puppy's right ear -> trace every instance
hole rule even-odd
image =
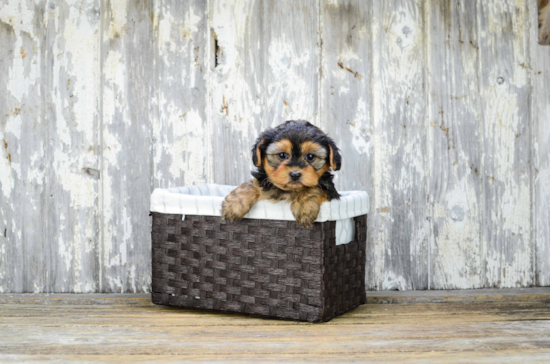
[[[260,147],[264,144],[265,140],[266,139],[262,139],[258,138],[255,144],[252,149],[252,159],[253,163],[256,167],[260,167],[262,162],[262,158],[261,151]]]
[[[329,161],[331,168],[335,171],[339,170],[341,167],[341,156],[339,150],[339,149],[336,145],[333,140],[329,140]]]

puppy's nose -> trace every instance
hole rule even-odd
[[[291,171],[289,174],[290,178],[294,181],[298,181],[300,179],[301,175],[302,174],[298,171]]]

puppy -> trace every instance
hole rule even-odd
[[[222,216],[224,220],[234,221],[242,219],[258,200],[265,199],[272,201],[289,201],[291,205],[291,210],[297,222],[305,227],[311,227],[319,214],[321,204],[325,201],[341,198],[334,186],[330,169],[337,171],[341,166],[341,158],[339,150],[333,140],[311,123],[301,120],[295,121],[291,120],[272,129],[265,130],[257,139],[252,149],[252,160],[257,169],[252,172],[253,178],[251,182],[245,183],[234,190],[226,197],[222,205]]]

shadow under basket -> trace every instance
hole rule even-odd
[[[365,278],[366,215],[353,217],[355,228],[354,240],[346,244],[336,245],[336,221],[317,222],[310,228],[305,228],[292,221],[260,219],[246,219],[236,222],[227,222],[216,216],[186,215],[184,221],[181,214],[152,213],[152,299],[155,304],[247,314],[266,317],[314,322],[324,322],[366,303]]]

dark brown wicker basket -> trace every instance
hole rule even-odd
[[[366,302],[365,273],[366,215],[355,217],[355,241],[342,245],[335,245],[335,221],[317,222],[310,228],[305,228],[292,221],[245,219],[234,223],[222,221],[220,217],[187,215],[182,222],[182,215],[153,213],[152,241],[152,299],[155,304],[241,313],[277,318],[314,322],[327,321]]]

